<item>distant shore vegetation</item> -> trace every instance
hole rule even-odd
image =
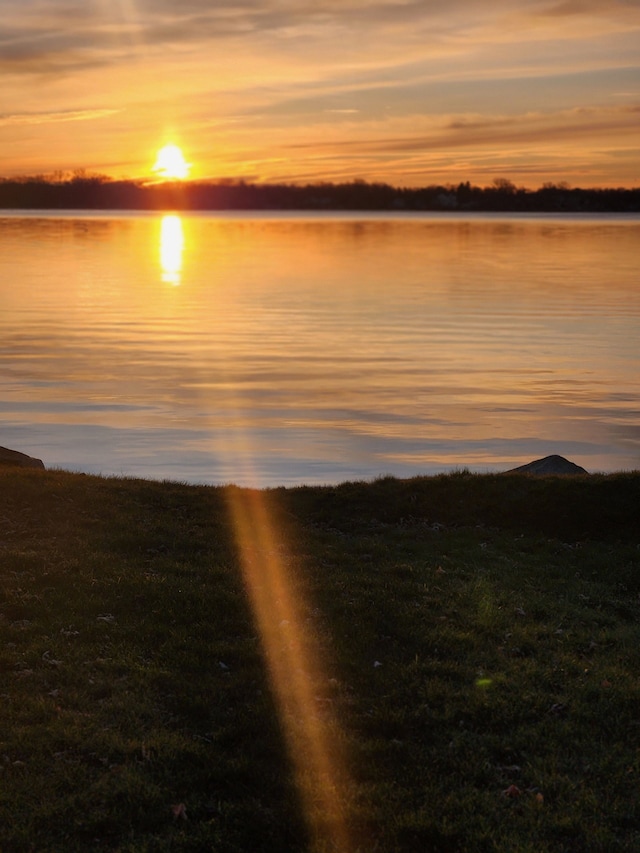
[[[640,188],[572,188],[566,182],[546,183],[534,190],[518,187],[510,179],[498,178],[489,186],[479,187],[467,182],[411,188],[396,187],[383,183],[370,183],[360,180],[341,183],[285,184],[258,184],[227,179],[200,181],[168,181],[152,183],[142,180],[115,180],[103,175],[77,170],[71,174],[39,175],[0,179],[0,209],[17,209],[184,210],[316,210],[341,211],[460,211],[555,212],[613,212],[640,213]]]

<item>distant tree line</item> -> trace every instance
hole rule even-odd
[[[140,180],[113,180],[105,176],[78,171],[71,176],[0,178],[0,209],[198,210],[327,210],[350,211],[481,211],[542,212],[640,212],[640,188],[586,189],[572,188],[566,183],[547,183],[537,190],[522,189],[506,178],[496,179],[491,186],[480,188],[467,181],[454,185],[433,185],[420,188],[397,188],[384,183],[370,183],[359,180],[342,183],[319,183],[300,186],[292,184],[255,184],[231,180],[192,182],[174,181],[151,183]]]

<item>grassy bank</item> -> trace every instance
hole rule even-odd
[[[324,726],[325,741],[343,766],[338,793],[349,851],[634,851],[640,849],[640,474],[564,478],[469,474],[261,492],[0,468],[0,850],[5,851],[327,851],[335,848],[329,821],[307,813],[324,802],[317,779],[302,779],[292,752],[292,709],[273,688],[265,662],[265,614],[257,614],[247,568],[276,560],[293,585],[297,625],[308,633],[303,644],[315,661],[309,716]],[[290,623],[276,613],[283,649],[297,647]],[[244,542],[268,517],[272,537]]]

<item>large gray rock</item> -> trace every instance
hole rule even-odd
[[[540,459],[536,460],[524,465],[510,470],[504,473],[517,473],[537,475],[570,475],[589,474],[585,469],[559,455],[551,455]]]
[[[35,468],[44,469],[45,467],[42,460],[32,457],[20,452],[3,447],[0,447],[0,465],[9,465],[21,467]]]

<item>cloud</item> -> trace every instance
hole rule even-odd
[[[13,125],[37,125],[58,122],[83,121],[98,119],[110,116],[121,111],[117,109],[96,109],[70,110],[59,112],[26,113],[8,114],[0,114],[0,126]]]
[[[637,3],[633,0],[562,0],[553,4],[539,3],[540,9],[535,12],[540,17],[569,17],[603,15],[609,17],[616,16],[627,11],[632,12],[637,11]]]
[[[16,70],[35,71],[29,60],[41,57],[50,64],[53,55],[57,65],[65,67],[61,55],[69,51],[68,63],[71,68],[78,62],[77,52],[99,51],[101,62],[110,62],[125,46],[142,45],[147,49],[165,46],[191,47],[233,39],[248,40],[265,47],[265,38],[275,44],[302,47],[301,54],[321,44],[330,57],[347,50],[354,65],[374,48],[397,48],[412,43],[429,53],[438,43],[472,49],[477,39],[525,41],[532,36],[517,23],[567,18],[584,20],[599,18],[600,34],[604,18],[610,27],[626,28],[633,19],[638,23],[640,12],[635,5],[618,0],[582,3],[577,0],[555,3],[525,0],[516,3],[499,0],[490,4],[477,0],[342,0],[220,0],[213,5],[209,0],[145,0],[96,3],[31,0],[5,0],[0,5],[0,13],[4,12],[4,28],[0,40],[0,60],[5,68],[11,63]]]
[[[575,109],[551,114],[525,114],[514,116],[464,116],[419,120],[420,125],[429,127],[428,132],[408,134],[401,136],[378,133],[369,137],[342,139],[321,143],[315,142],[289,143],[288,148],[310,148],[320,153],[354,150],[360,155],[404,155],[411,152],[442,151],[450,152],[457,149],[493,147],[497,151],[504,151],[505,147],[516,145],[554,145],[560,142],[593,140],[605,136],[615,135],[619,142],[623,133],[633,137],[637,134],[637,107]]]
[[[637,106],[610,106],[532,111],[509,114],[490,113],[424,114],[401,115],[372,120],[360,114],[326,114],[315,118],[312,125],[306,115],[298,125],[272,124],[269,116],[252,116],[254,123],[238,123],[231,134],[208,137],[220,168],[232,174],[237,170],[252,169],[265,181],[283,180],[301,183],[322,180],[350,180],[356,177],[385,181],[401,187],[471,179],[482,184],[504,175],[530,186],[553,180],[567,180],[576,185],[630,185],[637,153]]]

